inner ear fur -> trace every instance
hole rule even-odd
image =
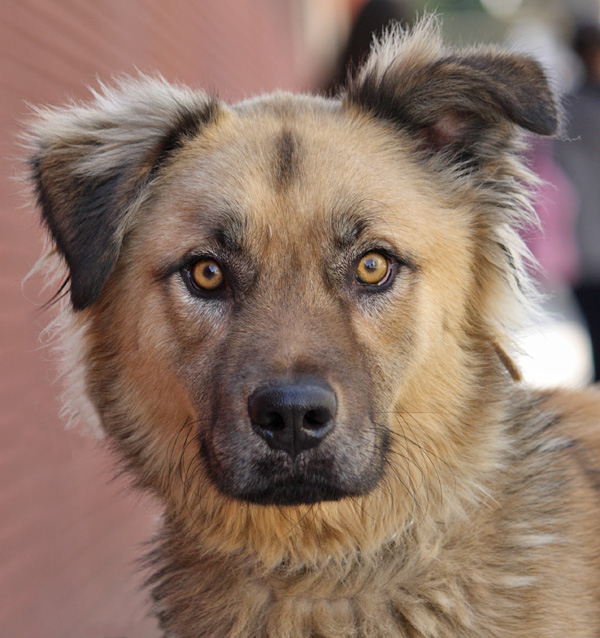
[[[38,109],[30,122],[26,142],[29,149],[29,175],[35,191],[43,220],[68,268],[72,306],[76,311],[85,308],[96,300],[117,260],[131,211],[159,170],[174,152],[217,116],[218,102],[204,94],[173,86],[159,78],[123,78],[112,87],[102,87],[90,104],[55,108]]]
[[[559,111],[546,75],[538,63],[526,56],[497,51],[491,48],[480,48],[450,53],[443,47],[437,23],[433,18],[424,21],[408,34],[394,27],[381,40],[375,42],[370,56],[354,78],[350,79],[344,95],[344,100],[388,121],[415,137],[426,154],[444,154],[452,160],[469,158],[475,162],[493,158],[500,148],[508,145],[512,130],[518,127],[542,135],[555,135],[559,125]]]

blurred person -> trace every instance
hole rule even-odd
[[[583,83],[567,99],[567,128],[565,138],[556,144],[557,159],[576,188],[579,204],[575,235],[579,258],[579,273],[574,287],[574,291],[589,328],[594,355],[595,381],[600,380],[600,153],[600,27],[594,23],[577,27],[573,47],[581,62],[584,73]]]
[[[359,10],[355,19],[346,44],[332,75],[325,84],[324,88],[327,93],[334,93],[338,87],[344,84],[350,71],[354,70],[366,59],[375,36],[379,37],[391,23],[398,22],[404,25],[408,25],[408,17],[409,13],[404,3],[399,0],[367,0]]]

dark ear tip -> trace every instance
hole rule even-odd
[[[550,82],[544,77],[545,86],[543,92],[546,96],[538,95],[537,109],[534,105],[530,105],[531,125],[525,127],[535,133],[544,136],[554,136],[560,134],[564,123],[564,113],[559,100],[557,91],[553,89]]]
[[[71,305],[74,311],[79,311],[84,309],[93,302],[87,300],[83,295],[76,293],[72,288],[70,294],[71,301]]]
[[[70,268],[71,275],[70,288],[70,294],[71,304],[74,311],[80,311],[92,305],[99,297],[103,287],[104,281],[104,273],[96,280],[82,277],[78,268]]]
[[[559,133],[561,126],[561,118],[557,109],[555,108],[551,110],[549,108],[546,113],[537,113],[538,117],[532,121],[530,125],[526,127],[536,134],[544,136],[553,136]]]

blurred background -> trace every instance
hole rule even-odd
[[[144,496],[130,492],[124,479],[114,479],[111,458],[100,442],[64,427],[58,416],[56,373],[49,350],[40,346],[39,334],[53,314],[39,309],[52,293],[42,290],[41,276],[22,282],[41,253],[43,234],[17,180],[22,169],[17,137],[29,104],[58,103],[90,96],[86,86],[109,80],[115,73],[161,72],[166,78],[215,91],[226,100],[235,100],[279,87],[299,91],[332,91],[349,66],[363,58],[372,33],[393,17],[409,24],[427,9],[441,13],[446,36],[451,42],[497,42],[535,54],[544,62],[563,96],[569,123],[561,142],[537,141],[530,152],[530,164],[547,182],[539,191],[538,211],[545,229],[525,229],[525,238],[545,270],[536,273],[546,294],[547,317],[521,337],[521,361],[528,383],[585,385],[594,378],[590,335],[596,341],[600,323],[600,66],[600,0],[436,0],[432,2],[377,0],[169,0],[3,0],[0,4],[0,451],[0,635],[12,638],[149,638],[159,635],[153,620],[147,616],[147,594],[138,590],[144,575],[134,565],[155,528],[158,508]]]

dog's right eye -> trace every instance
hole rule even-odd
[[[204,294],[216,292],[222,290],[225,286],[226,281],[225,276],[221,267],[216,261],[210,258],[204,258],[196,261],[183,269],[182,273],[185,281],[191,292],[196,293]]]

